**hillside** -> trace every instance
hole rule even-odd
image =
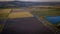
[[[25,7],[36,6],[42,5],[47,6],[51,6],[60,5],[60,2],[28,2],[16,1],[10,1],[12,2],[8,1],[6,2],[0,2],[0,8],[12,8],[21,7]]]

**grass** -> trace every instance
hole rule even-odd
[[[43,9],[44,10],[39,9],[41,10],[32,11],[32,14],[39,16],[60,16],[60,10],[56,9],[47,10]]]

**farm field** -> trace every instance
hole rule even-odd
[[[31,13],[38,16],[60,16],[60,9],[38,9],[40,10],[36,9],[38,10],[32,10],[32,12]]]
[[[26,9],[25,10],[20,8],[20,9],[4,9],[4,10],[2,9],[1,11],[4,11],[0,13],[3,14],[2,16],[4,17],[0,17],[0,19],[6,19],[7,18],[6,22],[4,24],[7,24],[7,25],[5,25],[7,28],[3,28],[3,25],[0,25],[1,27],[0,28],[2,29],[3,28],[3,33],[11,32],[12,30],[15,30],[16,33],[17,33],[16,30],[18,31],[18,29],[19,29],[19,32],[20,30],[24,30],[24,32],[27,30],[28,32],[30,31],[31,33],[33,28],[33,31],[35,30],[36,31],[35,29],[39,29],[37,30],[38,31],[38,30],[43,30],[43,31],[40,31],[43,32],[44,30],[47,32],[47,31],[49,31],[49,33],[53,33],[56,32],[54,28],[52,28],[50,25],[47,25],[47,23],[44,23],[44,25],[41,20],[38,19],[42,16],[42,18],[44,18],[45,19],[46,16],[60,16],[59,14],[60,14],[60,11],[58,11],[54,9],[52,10],[52,9],[35,9],[34,10],[32,9],[32,10]],[[12,29],[12,30],[9,30],[9,28]],[[4,20],[2,20],[3,22]],[[48,28],[48,30],[46,28]],[[8,31],[6,29],[8,29]],[[51,30],[51,32],[49,30]],[[52,30],[54,31],[52,32]],[[7,16],[8,16],[8,19]],[[37,19],[36,16],[37,16]],[[22,26],[24,26],[22,27]],[[15,27],[13,28],[13,27]],[[14,28],[16,28],[14,29]],[[27,29],[27,28],[29,28]],[[6,11],[6,12],[5,12]],[[0,20],[1,21],[1,20]],[[48,20],[47,20],[48,21]],[[2,23],[2,22],[1,22]],[[39,26],[38,26],[39,25]],[[46,26],[45,25],[46,25]],[[38,27],[37,27],[38,26]],[[19,28],[20,28],[20,29]],[[21,29],[22,28],[22,29]],[[25,28],[25,29],[24,29]],[[31,28],[31,29],[30,29]],[[40,29],[39,28],[40,28]],[[42,28],[42,29],[41,29]],[[45,28],[45,29],[44,29]],[[46,29],[46,30],[45,30]],[[29,31],[28,31],[29,30]],[[19,33],[20,33],[20,32]]]
[[[8,18],[22,18],[29,17],[33,17],[33,15],[28,12],[16,12],[9,14]]]

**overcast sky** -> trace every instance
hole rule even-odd
[[[19,0],[22,1],[32,1],[37,2],[35,1],[40,2],[49,2],[52,1],[50,2],[54,1],[52,2],[56,1],[60,1],[60,0]]]
[[[15,0],[18,1],[27,1],[32,2],[30,1],[35,2],[60,2],[60,0]],[[13,0],[0,0],[1,1],[15,1]]]

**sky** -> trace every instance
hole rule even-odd
[[[60,0],[15,0],[18,1],[23,1],[34,2],[60,2]],[[0,0],[1,1],[15,1],[13,0]]]
[[[18,0],[21,1],[28,1],[39,2],[59,2],[60,0]]]

